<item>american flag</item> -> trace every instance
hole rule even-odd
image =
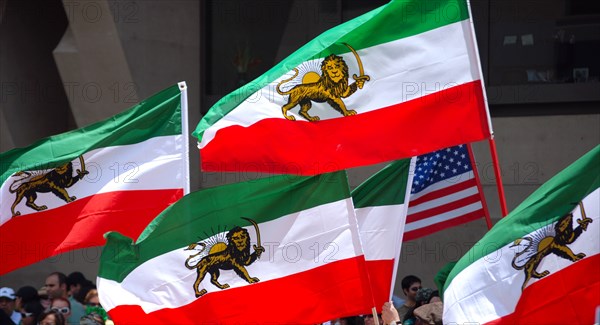
[[[466,145],[459,145],[423,155],[417,157],[403,241],[413,240],[447,228],[455,226],[477,219],[486,217],[482,203],[482,196],[479,191]]]

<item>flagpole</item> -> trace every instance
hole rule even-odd
[[[379,324],[379,320],[377,312],[376,307],[373,307],[372,309],[372,313],[374,321],[374,324]]]
[[[352,208],[349,212],[349,226],[351,233],[355,234],[357,242],[360,243],[360,250],[363,255],[363,259],[365,257],[364,252],[360,238],[360,231],[358,225],[358,220],[354,206],[354,204],[352,201]],[[369,294],[372,305],[371,310],[374,316],[374,319],[377,320],[377,307],[375,304],[375,299],[372,288],[373,288],[369,270],[366,265],[366,258],[364,261],[364,271],[369,289]],[[349,183],[348,185],[348,190],[350,190]],[[345,172],[346,176],[347,178],[347,172]],[[393,287],[391,290],[393,291]]]
[[[501,172],[499,167],[498,158],[497,154],[496,147],[493,135],[488,140],[490,148],[496,181],[502,214],[502,217],[506,216],[508,213],[503,185],[502,186]]]
[[[491,121],[491,116],[489,111],[487,95],[484,82],[481,80],[482,88],[482,93],[484,101],[489,130],[491,135],[489,139],[490,149],[492,153],[492,157],[494,168],[494,172],[496,176],[496,182],[498,189],[502,214],[502,218],[508,214],[501,178],[495,144],[493,137],[494,137],[493,129]],[[473,49],[477,56],[477,65],[480,76],[483,76],[483,72],[477,45],[476,37],[471,7],[471,0],[467,0],[467,6],[469,14],[469,19],[471,35],[473,40],[474,47]]]
[[[402,218],[404,218],[404,222],[402,226],[402,230],[397,235],[395,245],[395,253],[394,266],[391,279],[390,288],[389,301],[392,302],[395,285],[400,257],[403,240],[404,232],[410,199],[414,175],[415,175],[416,163],[416,156],[411,158],[409,168],[409,172],[407,180]]]
[[[489,231],[492,227],[492,223],[489,212],[488,208],[487,203],[483,194],[483,191],[480,179],[476,165],[474,156],[471,144],[467,142],[467,149],[472,166],[472,168],[476,182],[480,198],[484,212],[486,224]]]
[[[183,135],[183,153],[184,175],[186,183],[184,189],[184,195],[190,194],[190,174],[189,151],[189,138],[188,115],[188,106],[187,89],[187,85],[185,81],[183,81],[178,83],[181,94],[182,133]]]

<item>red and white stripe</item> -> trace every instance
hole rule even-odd
[[[536,268],[538,272],[548,271],[548,275],[539,279],[533,278],[528,281],[524,290],[521,289],[525,276],[525,271],[516,269],[511,266],[517,250],[513,242],[503,246],[478,259],[461,271],[444,291],[444,310],[443,315],[445,324],[464,324],[476,322],[480,324],[592,324],[594,319],[593,311],[600,305],[600,224],[599,212],[600,208],[600,190],[597,189],[582,200],[587,217],[593,220],[579,238],[567,246],[574,254],[585,253],[585,258],[575,262],[553,253],[545,256]],[[578,226],[576,221],[583,217],[579,206],[573,210],[573,228]],[[535,236],[540,233],[541,228],[533,231],[522,238]],[[540,226],[554,228],[554,222]],[[568,319],[563,315],[572,315]]]
[[[431,233],[483,217],[485,215],[473,170],[462,174],[456,177],[457,182],[443,181],[432,185],[417,194],[411,195],[403,240],[408,241],[424,236]]]

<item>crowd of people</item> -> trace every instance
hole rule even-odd
[[[29,285],[21,287],[15,290],[9,287],[0,287],[0,325],[80,325],[107,325],[112,324],[105,311],[100,304],[96,285],[85,277],[81,272],[74,272],[68,275],[60,272],[53,272],[46,277],[44,286],[39,289]]]
[[[47,276],[44,287],[37,289],[32,286],[24,286],[15,291],[12,287],[0,287],[0,325],[94,325],[108,325],[113,324],[100,304],[97,289],[93,282],[85,278],[81,272],[74,272],[68,275],[58,272],[53,272]],[[408,325],[442,324],[442,302],[437,290],[422,287],[420,279],[412,274],[403,278],[401,284],[403,292],[406,297],[405,301],[397,307],[391,302],[386,302],[381,309],[381,313],[377,315],[379,325],[399,324]],[[377,325],[374,315],[370,314],[336,319],[323,324],[334,325]]]
[[[405,325],[441,325],[443,306],[438,290],[422,287],[420,279],[412,274],[403,278],[401,284],[403,292],[406,297],[405,301],[397,307],[391,302],[387,302],[382,306],[381,311],[377,316],[380,325],[398,324]],[[365,315],[341,318],[323,324],[338,325],[377,325],[373,314],[366,314]]]

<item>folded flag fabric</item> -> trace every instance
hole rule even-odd
[[[187,124],[187,103],[185,82],[169,88],[145,100],[128,110],[106,120],[83,128],[40,140],[29,147],[14,149],[1,154],[0,178],[2,185],[0,191],[0,249],[3,259],[0,265],[0,275],[55,255],[75,249],[103,245],[103,233],[114,229],[130,236],[137,236],[158,213],[189,191],[189,174]]]
[[[453,268],[444,284],[444,323],[519,324],[593,324],[597,307],[600,303],[600,172],[600,147],[599,145],[544,184],[507,216],[499,221]]]
[[[387,166],[358,186],[352,193],[352,197],[358,224],[360,237],[367,263],[367,269],[376,306],[380,308],[385,302],[390,301],[394,284],[406,218],[408,197],[410,193],[411,182],[414,168],[414,162],[411,169],[411,158],[394,162]]]
[[[345,172],[338,172],[313,177],[279,176],[232,184],[191,193],[162,212],[135,241],[114,232],[107,234],[107,243],[102,252],[97,282],[101,302],[116,324],[315,324],[339,317],[368,313],[373,304],[365,270],[365,265]]]
[[[476,181],[472,162],[466,145],[459,145],[423,155],[417,157],[404,236],[404,241],[412,240],[455,226],[477,219],[484,218],[486,213],[483,207],[483,196]]]
[[[485,103],[478,58],[468,6],[465,0],[416,1],[394,0],[384,6],[325,32],[295,52],[253,82],[228,95],[215,104],[202,119],[193,134],[198,138],[203,171],[249,171],[309,175],[411,157],[454,145],[485,139],[491,135],[491,124]]]

